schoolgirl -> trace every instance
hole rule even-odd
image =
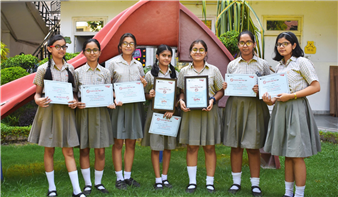
[[[259,186],[260,176],[260,153],[259,149],[264,146],[269,118],[269,111],[266,104],[263,101],[256,97],[248,97],[230,96],[227,102],[223,119],[223,125],[224,131],[223,140],[223,144],[231,147],[231,163],[233,182],[233,184],[227,192],[235,193],[241,189],[242,158],[244,147],[246,150],[248,155],[251,178],[250,179],[252,187],[251,190],[253,196],[261,196],[262,192]],[[232,74],[256,74],[260,76],[269,75],[270,73],[268,62],[254,55],[254,49],[256,45],[254,35],[249,31],[242,31],[238,37],[238,47],[240,51],[240,56],[228,64],[227,73]],[[252,89],[256,93],[258,93],[258,85],[254,85]],[[222,88],[227,89],[227,83],[225,81]]]
[[[149,133],[149,131],[153,113],[152,109],[152,105],[150,104],[147,112],[147,116],[145,124],[144,134],[144,138],[142,140],[142,146],[150,146],[151,150],[151,159],[155,174],[155,182],[154,189],[163,189],[163,185],[168,188],[172,188],[172,186],[169,182],[167,177],[168,173],[171,154],[171,150],[176,149],[176,137],[173,137],[155,134]],[[178,74],[174,67],[171,65],[172,51],[171,47],[165,45],[161,45],[157,48],[156,55],[156,61],[153,66],[150,72],[146,73],[145,77],[147,84],[145,88],[146,96],[146,100],[151,100],[155,97],[154,84],[154,77],[169,78],[173,79],[177,78]],[[162,177],[160,175],[159,151],[163,151],[163,162]],[[166,112],[163,117],[170,119],[174,114],[173,112]],[[175,111],[175,116],[178,115],[177,111]]]
[[[112,127],[114,140],[114,144],[112,149],[113,155],[113,161],[117,178],[115,186],[119,189],[127,189],[127,185],[137,187],[141,185],[131,177],[131,173],[135,152],[135,147],[136,139],[143,138],[144,114],[143,103],[133,103],[123,104],[120,100],[117,104],[115,99],[116,109],[110,110]],[[121,54],[114,59],[107,67],[110,72],[113,83],[136,81],[141,81],[145,87],[147,82],[144,78],[144,73],[142,64],[133,58],[133,53],[135,50],[137,45],[135,36],[130,33],[126,33],[121,36],[118,46],[118,49]],[[124,140],[125,141],[124,166],[125,168],[123,177],[122,173],[122,149]]]
[[[57,81],[68,82],[74,84],[74,69],[72,65],[68,64],[64,58],[67,47],[64,37],[60,35],[55,35],[49,39],[47,44],[48,56],[48,62],[38,67],[36,75],[33,82],[36,86],[36,93],[34,97],[35,101],[38,106],[37,112],[35,116],[29,136],[28,141],[45,147],[44,158],[46,174],[49,185],[47,196],[57,196],[56,186],[54,180],[54,173],[53,156],[55,151],[55,147],[61,147],[65,160],[66,165],[71,181],[73,188],[72,196],[85,197],[81,190],[79,185],[78,174],[73,153],[73,147],[78,146],[79,142],[78,136],[76,130],[75,115],[74,110],[77,106],[76,99],[70,101],[68,106],[57,104],[50,104],[51,99],[47,97],[43,97],[44,93],[44,79]]]
[[[85,182],[85,186],[83,190],[83,194],[90,195],[92,188],[92,184],[90,176],[90,162],[89,158],[90,148],[94,148],[95,158],[95,188],[104,193],[109,193],[108,191],[101,182],[105,163],[105,147],[109,147],[113,142],[113,137],[109,112],[106,107],[87,108],[84,102],[78,102],[78,109],[76,112],[76,121],[77,129],[80,141],[80,161],[81,171]],[[109,71],[98,63],[98,60],[101,53],[101,47],[99,42],[95,39],[88,39],[83,46],[82,51],[87,60],[86,64],[75,71],[75,79],[79,100],[81,97],[80,85],[84,85],[111,84],[111,77]],[[108,106],[108,108],[114,109],[115,105],[113,104]]]
[[[197,189],[196,181],[197,163],[199,146],[202,146],[205,154],[205,161],[207,173],[206,182],[206,189],[211,193],[215,192],[214,181],[214,175],[216,167],[216,159],[215,144],[221,143],[221,126],[218,114],[218,110],[217,101],[223,97],[224,91],[222,88],[223,79],[218,68],[206,62],[207,53],[208,49],[206,43],[202,40],[195,40],[190,46],[189,51],[193,62],[181,69],[179,75],[178,86],[181,90],[180,99],[180,106],[183,111],[182,116],[179,138],[179,143],[183,144],[187,144],[187,167],[189,178],[189,184],[186,189],[186,192],[192,193]],[[184,100],[185,96],[184,89],[184,76],[197,76],[200,75],[208,75],[209,93],[210,98],[208,107],[201,110],[191,110],[187,108]]]
[[[299,44],[296,36],[291,32],[285,32],[278,35],[275,44],[275,56],[273,60],[280,61],[275,70],[278,73],[287,73],[291,93],[285,93],[277,95],[277,97],[271,98],[266,92],[263,96],[263,100],[270,105],[275,104],[271,116],[268,127],[268,131],[264,149],[267,152],[271,153],[272,155],[285,156],[285,193],[284,197],[290,197],[295,196],[297,197],[304,196],[306,177],[306,167],[304,158],[314,155],[321,151],[321,147],[318,129],[310,106],[306,97],[320,91],[320,86],[317,75],[312,62],[304,57],[304,53]],[[294,181],[296,185],[295,195],[293,193]]]

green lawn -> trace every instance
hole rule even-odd
[[[142,184],[140,188],[130,188],[126,191],[117,190],[114,185],[116,178],[112,162],[111,153],[111,148],[106,148],[106,166],[102,182],[111,193],[108,195],[101,195],[94,187],[91,196],[234,196],[227,193],[227,189],[232,185],[230,161],[230,148],[220,145],[216,146],[217,156],[217,167],[215,177],[215,187],[217,191],[215,194],[210,194],[206,191],[205,186],[206,173],[204,162],[204,154],[201,148],[199,152],[199,160],[197,174],[197,178],[198,188],[194,194],[189,194],[185,193],[185,188],[188,183],[188,178],[185,159],[186,149],[180,149],[173,151],[168,178],[174,189],[166,189],[162,191],[154,191],[153,186],[155,180],[150,158],[150,148],[137,145],[135,158],[132,173],[132,177]],[[43,156],[44,148],[36,145],[11,145],[7,146],[1,146],[1,154],[4,177],[5,178],[1,185],[1,197],[28,196],[45,196],[48,189],[48,184],[44,171]],[[306,159],[307,171],[307,180],[305,196],[338,196],[337,180],[338,178],[337,167],[338,144],[322,143],[322,152],[312,157]],[[260,185],[264,196],[279,197],[283,196],[284,192],[284,158],[281,157],[282,168],[278,170],[266,169],[261,169],[261,181]],[[72,188],[64,162],[63,156],[60,147],[55,150],[55,177],[56,185],[59,196],[71,196]],[[242,189],[236,196],[240,197],[251,196],[251,186],[249,178],[250,176],[247,157],[245,153],[243,165],[242,184]],[[92,183],[94,183],[93,169],[94,159],[94,153],[91,152]],[[78,167],[79,149],[74,149]],[[83,188],[84,184],[80,170],[79,175],[81,188]]]

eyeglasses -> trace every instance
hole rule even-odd
[[[127,47],[127,46],[134,47],[135,45],[135,43],[133,42],[127,43],[129,42],[124,42],[123,41],[122,46]]]
[[[92,53],[90,52],[97,53],[99,52],[99,49],[98,48],[90,49],[89,48],[85,49],[86,54],[87,53]]]
[[[281,46],[286,47],[290,44],[292,43],[288,42],[281,42],[283,43],[278,43],[277,42],[276,47],[283,47]]]
[[[200,49],[196,48],[193,48],[192,51],[192,53],[198,53],[198,52],[202,54],[206,53],[205,52],[205,49],[203,48],[198,48]]]
[[[250,46],[254,43],[251,41],[246,41],[248,42],[241,41],[237,43],[241,46],[247,45],[245,46]]]
[[[64,50],[65,50],[69,47],[66,45],[62,45],[64,46],[58,45],[53,46],[55,45],[53,45],[48,47],[53,47],[57,50],[60,50],[62,48]]]

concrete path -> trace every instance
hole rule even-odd
[[[327,115],[315,115],[315,120],[317,124],[319,130],[326,131],[334,132],[338,132],[338,117],[335,117]]]

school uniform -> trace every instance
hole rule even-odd
[[[49,106],[45,108],[39,106],[36,113],[32,126],[28,139],[29,142],[36,143],[41,146],[48,147],[74,147],[79,145],[78,135],[76,131],[75,114],[74,110],[67,105],[55,104],[49,104]],[[54,81],[68,82],[68,73],[67,68],[74,75],[74,69],[72,65],[65,62],[64,63],[61,69],[58,68],[53,60],[51,60],[51,68],[52,77]],[[48,66],[48,61],[44,65],[39,66],[35,77],[33,83],[39,86],[44,87],[44,76]],[[44,88],[43,91],[44,94]]]
[[[293,99],[286,102],[276,101],[275,105],[272,112],[268,127],[268,131],[264,149],[264,151],[268,152],[274,155],[290,157],[308,157],[316,154],[321,151],[320,139],[318,129],[309,103],[306,97]],[[284,64],[282,60],[276,67],[276,73],[286,72],[290,88],[290,92],[294,93],[306,88],[314,81],[318,81],[318,77],[311,61],[303,57],[295,58],[297,57],[292,57]]]
[[[107,107],[96,107],[92,108],[76,109],[76,120],[77,130],[79,137],[80,145],[80,149],[89,148],[101,148],[108,147],[112,144],[114,144],[112,128],[111,127],[111,122],[109,112]],[[75,71],[75,79],[79,100],[81,97],[80,85],[84,85],[111,84],[111,77],[109,71],[100,65],[98,64],[94,70],[87,64],[86,64]]]
[[[269,118],[269,111],[267,106],[262,99],[261,101],[256,97],[248,97],[230,96],[227,101],[224,111],[223,122],[223,127],[224,131],[222,139],[225,146],[253,149],[258,149],[264,146]],[[262,76],[270,74],[269,65],[266,61],[254,55],[252,59],[248,62],[241,57],[239,57],[232,61],[228,64],[227,73],[232,74],[256,74],[257,72]]]
[[[213,145],[217,144],[221,142],[221,124],[219,115],[217,102],[215,102],[211,111],[193,110],[186,112],[182,112],[181,126],[180,130],[179,139],[179,143],[184,144],[203,146],[209,145]],[[178,80],[178,87],[184,91],[184,76],[191,76],[208,75],[209,91],[209,97],[213,97],[218,91],[222,89],[222,85],[223,79],[221,74],[218,68],[210,64],[205,63],[204,68],[199,72],[196,71],[192,63],[189,64],[189,65],[181,69]]]
[[[153,112],[152,109],[152,104],[149,104],[144,130],[144,137],[142,140],[141,145],[144,146],[150,146],[151,150],[159,151],[163,151],[164,149],[168,150],[172,150],[176,148],[176,137],[167,136],[156,134],[149,133],[150,126],[152,119]],[[145,93],[149,93],[150,90],[154,88],[154,77],[151,73],[151,71],[148,71],[145,77],[147,84],[145,88]],[[169,66],[168,65],[168,69],[166,73],[163,73],[161,69],[158,74],[158,77],[163,78],[171,78],[170,75],[172,72]],[[179,114],[176,109],[174,115],[179,115]],[[178,76],[178,72],[174,71],[176,72],[176,77]],[[152,101],[153,103],[153,98]]]
[[[111,116],[111,120],[113,132],[113,137],[117,139],[136,139],[143,138],[144,118],[145,117],[144,110],[144,106],[142,102],[137,103],[132,103],[124,104],[121,106],[116,106],[117,109],[109,110]],[[110,72],[113,83],[127,82],[136,81],[140,81],[140,76],[144,77],[144,73],[142,65],[138,60],[132,59],[131,63],[129,64],[123,59],[122,55],[118,55],[107,67]]]

